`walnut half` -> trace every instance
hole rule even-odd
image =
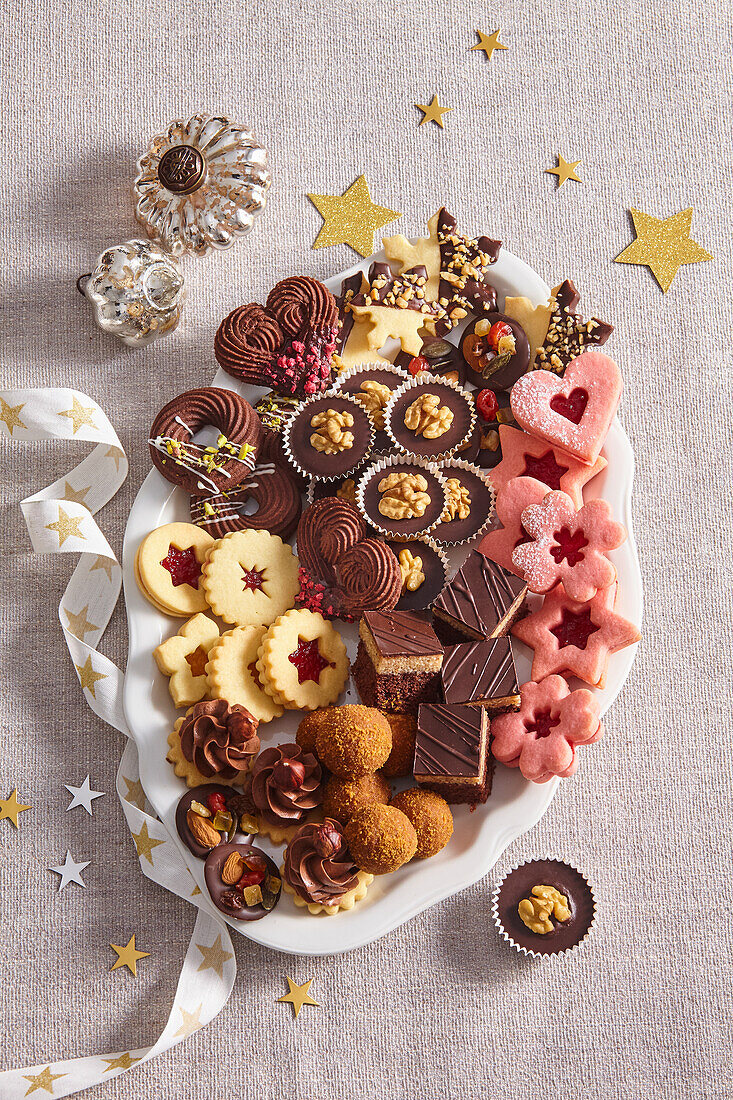
[[[421,435],[426,439],[436,439],[443,435],[450,430],[454,419],[454,412],[446,406],[441,406],[439,396],[432,394],[422,394],[407,407],[404,419],[405,426],[417,435]]]
[[[311,418],[310,427],[317,429],[310,437],[311,446],[318,451],[331,456],[353,447],[354,442],[353,432],[345,430],[354,426],[354,419],[352,414],[348,412],[340,412],[333,409],[329,409],[318,413]]]
[[[421,556],[414,556],[408,549],[404,549],[399,552],[398,559],[402,577],[402,593],[417,591],[425,581],[425,575],[423,571],[423,562]]]
[[[382,496],[379,505],[379,513],[391,519],[402,520],[423,517],[431,501],[427,492],[428,482],[422,475],[408,472],[394,472],[379,480],[378,489]]]
[[[518,904],[518,915],[525,925],[534,933],[543,935],[553,931],[554,926],[550,917],[561,923],[568,921],[572,916],[568,903],[568,899],[554,887],[545,885],[537,885],[532,888],[532,897],[523,899]]]
[[[457,517],[461,520],[466,519],[470,513],[471,500],[468,488],[460,482],[459,478],[448,478],[446,482],[447,490],[447,500],[446,507],[441,517],[442,522],[452,521]]]
[[[376,430],[384,430],[384,409],[393,395],[389,387],[374,380],[368,379],[361,383],[360,391],[354,394],[355,398],[371,416]]]

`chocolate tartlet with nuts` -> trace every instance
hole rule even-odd
[[[374,427],[370,413],[355,397],[348,395],[316,396],[303,403],[285,425],[282,432],[283,450],[288,461],[301,476],[329,480],[345,477],[365,461],[372,452],[375,435]]]
[[[430,533],[440,521],[447,503],[447,492],[445,480],[436,467],[424,460],[414,459],[408,456],[396,456],[381,460],[367,469],[357,484],[357,506],[365,521],[386,537],[401,540]]]
[[[395,393],[385,411],[385,423],[387,432],[394,445],[407,454],[430,460],[446,457],[469,441],[475,424],[474,404],[470,394],[453,381],[420,373]]]
[[[215,847],[207,857],[204,869],[205,882],[214,905],[227,916],[236,920],[249,921],[261,919],[276,906],[280,898],[282,882],[276,865],[266,853],[242,839],[236,839]]]
[[[366,410],[371,416],[375,430],[375,447],[381,450],[390,448],[392,444],[386,432],[384,412],[394,393],[410,379],[409,373],[397,366],[374,363],[365,363],[348,369],[338,376],[333,386],[329,392],[353,396]]]
[[[407,541],[394,541],[386,543],[398,559],[402,578],[402,590],[395,609],[401,611],[415,611],[425,609],[431,606],[441,593],[447,581],[449,568],[449,562],[442,548],[428,535]]]
[[[512,869],[494,889],[492,911],[494,921],[503,938],[520,952],[535,957],[545,957],[575,950],[586,938],[594,925],[596,906],[592,888],[585,877],[571,865],[559,860],[546,859],[528,861]]]
[[[446,508],[440,523],[432,533],[432,538],[437,542],[447,546],[455,546],[465,542],[485,531],[493,517],[495,498],[493,488],[489,479],[479,468],[461,459],[451,459],[441,464],[440,471],[446,481],[448,496]]]

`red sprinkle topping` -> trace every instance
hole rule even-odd
[[[482,419],[488,422],[495,420],[499,407],[498,400],[495,393],[490,389],[487,388],[480,391],[477,395],[475,399],[476,408]]]
[[[201,567],[196,557],[195,549],[191,546],[184,549],[179,549],[170,543],[167,556],[159,563],[170,573],[173,586],[177,587],[183,584],[187,584],[197,590],[201,571]]]
[[[567,609],[563,609],[561,622],[555,627],[551,628],[551,632],[557,639],[560,649],[571,645],[581,650],[585,650],[589,639],[600,628],[592,622],[590,609],[576,614]]]
[[[507,336],[511,336],[513,331],[510,325],[504,322],[499,321],[494,323],[491,327],[487,336],[488,342],[493,351],[497,351],[500,339]]]
[[[419,355],[411,359],[407,369],[408,369],[409,373],[414,376],[421,372],[430,370],[430,365],[426,357]]]
[[[574,534],[567,527],[562,526],[553,536],[557,543],[550,548],[550,554],[558,565],[566,559],[571,568],[585,559],[582,550],[589,544],[581,529]]]
[[[561,478],[567,471],[569,467],[563,467],[556,461],[553,451],[549,450],[544,455],[537,457],[530,454],[524,454],[525,467],[522,475],[535,478],[554,490],[559,490],[561,486]]]
[[[213,792],[208,795],[206,800],[209,810],[213,813],[221,812],[222,813],[226,812],[226,805],[224,797],[220,792]]]
[[[314,580],[303,567],[299,567],[299,574],[300,589],[295,598],[295,604],[321,614],[326,619],[340,618],[349,622],[353,621],[353,616],[349,615],[334,602],[333,593],[323,584]]]
[[[257,591],[263,588],[264,571],[259,571],[255,569],[244,571],[242,578],[245,590]]]
[[[552,397],[550,404],[551,409],[577,425],[582,418],[588,401],[588,392],[580,387],[572,390],[568,397],[558,394]]]
[[[536,738],[543,738],[549,736],[552,729],[560,723],[560,718],[553,719],[550,711],[545,711],[535,715],[533,721],[525,724],[527,732],[535,734]]]
[[[336,667],[333,663],[324,658],[320,653],[317,639],[309,640],[299,639],[297,648],[289,655],[288,659],[296,668],[298,672],[299,685],[309,680],[318,683],[322,672],[329,667]]]

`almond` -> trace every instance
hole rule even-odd
[[[245,865],[242,856],[236,852],[232,852],[225,862],[221,871],[221,876],[222,882],[228,885],[233,885],[237,883],[241,877],[243,873]]]
[[[202,846],[211,849],[217,846],[221,840],[221,834],[213,826],[211,822],[194,811],[189,808],[186,819],[188,826],[196,842]]]

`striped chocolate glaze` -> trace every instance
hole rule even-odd
[[[400,612],[394,611],[388,614],[370,611],[364,613],[364,619],[381,657],[420,656],[431,656],[443,653],[443,648],[430,623],[411,612]]]
[[[446,617],[480,637],[505,632],[511,624],[504,622],[512,607],[528,591],[525,582],[518,577],[510,573],[475,549],[469,555],[461,568],[432,607],[441,618]]]
[[[463,778],[481,778],[486,759],[490,722],[484,708],[457,705],[425,704],[418,708],[418,729],[414,760],[414,774],[416,778],[423,776],[437,776]]]
[[[460,644],[446,649],[441,673],[445,700],[448,704],[465,703],[480,700],[502,699],[519,693],[511,641],[509,637],[504,636],[475,643]]]

